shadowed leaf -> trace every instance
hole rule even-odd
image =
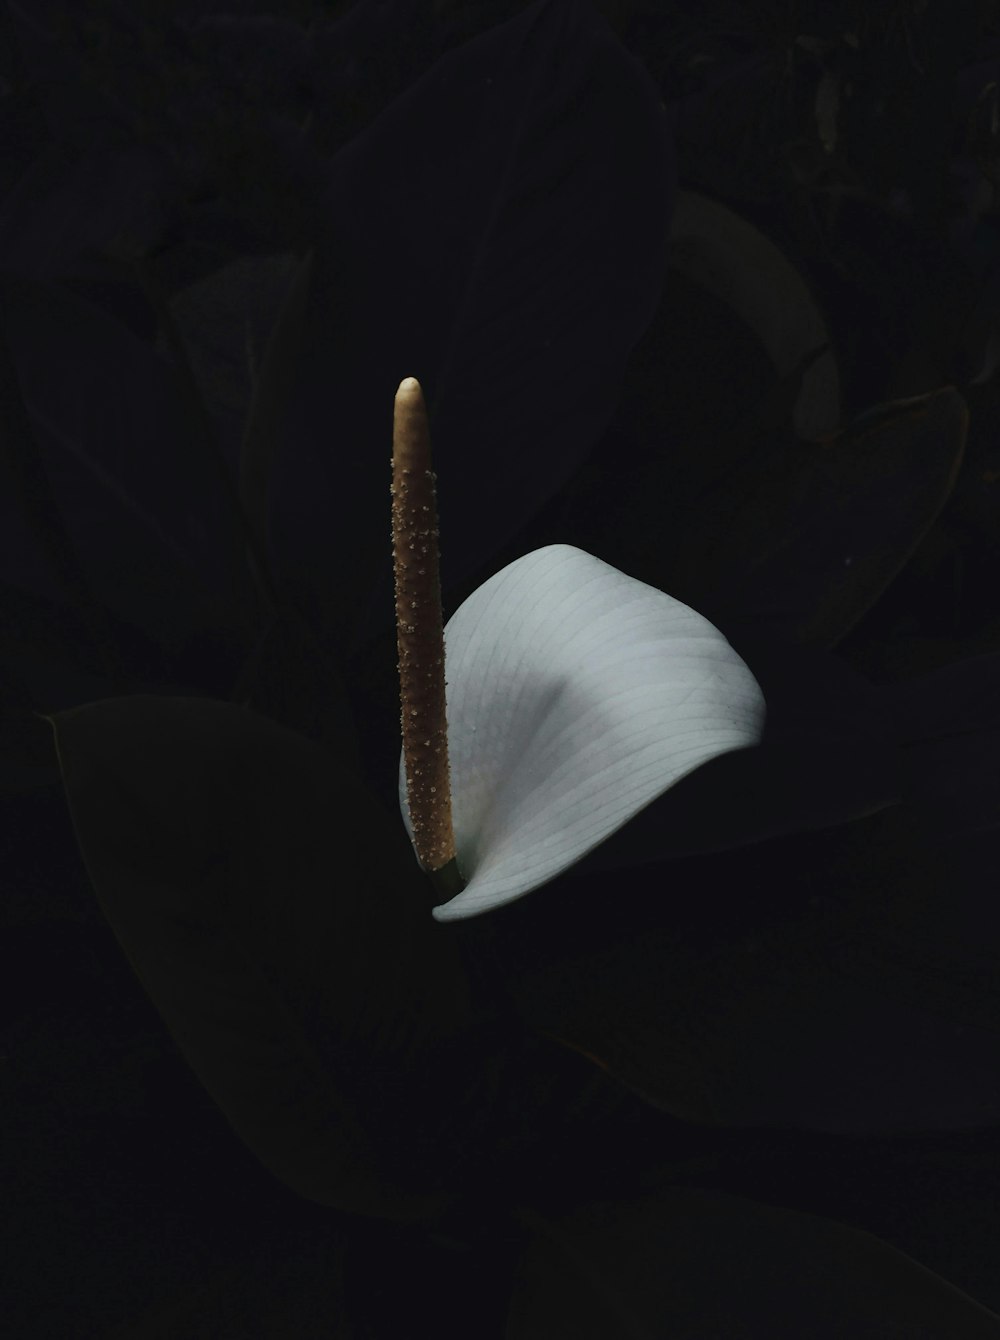
[[[137,696],[92,703],[54,716],[58,753],[73,822],[88,874],[114,933],[181,1051],[243,1141],[275,1176],[309,1199],[362,1213],[406,1218],[434,1213],[449,1197],[444,1176],[462,1143],[454,1130],[467,1077],[468,988],[453,939],[430,918],[401,823],[389,819],[333,754],[251,712],[214,700]]]
[[[355,772],[362,766],[354,719],[339,669],[327,647],[319,642],[311,628],[294,609],[282,607],[272,616],[242,668],[230,699],[327,746],[342,750],[342,760]]]
[[[772,1127],[850,1135],[961,1131],[996,1123],[1000,1114],[1000,1076],[995,1063],[1000,1015],[993,960],[997,915],[977,876],[997,864],[982,846],[969,852],[920,839],[918,820],[903,806],[835,830],[735,852],[649,866],[629,885],[628,914],[610,915],[606,875],[553,887],[548,900],[510,909],[504,928],[512,963],[537,955],[531,970],[510,970],[511,987],[524,1021],[584,1053],[655,1106],[683,1120],[730,1129]],[[576,920],[551,942],[548,922],[568,921],[571,908]]]
[[[996,650],[955,661],[899,683],[883,686],[879,692],[897,715],[905,738],[909,740],[904,796],[924,824],[948,835],[995,831],[1000,827],[1000,651]]]
[[[52,744],[51,733],[45,723],[37,715],[5,694],[0,699],[0,794],[18,793],[59,782],[60,776]]]
[[[232,570],[225,544],[229,524],[201,450],[183,414],[175,376],[151,348],[96,305],[55,284],[10,282],[6,286],[8,337],[51,492],[87,578],[105,606],[172,650],[196,629],[237,625],[234,593],[225,580]],[[13,555],[4,562],[8,580],[16,580],[25,556]]]
[[[239,485],[240,498],[251,529],[262,549],[266,552],[268,533],[268,500],[270,479],[282,415],[285,409],[302,349],[303,330],[315,252],[311,249],[295,262],[284,300],[268,338],[263,359],[254,383],[252,396],[244,427],[240,460]]]
[[[770,239],[734,211],[696,191],[679,191],[671,226],[670,267],[706,288],[724,303],[758,336],[780,378],[787,378],[813,350],[824,350],[805,372],[794,401],[794,424],[799,437],[809,439],[834,430],[840,415],[840,388],[835,356],[830,348],[830,330],[805,281]]]
[[[889,1340],[993,1340],[1000,1335],[1000,1317],[916,1261],[871,1234],[839,1222],[718,1192],[684,1187],[666,1187],[642,1199],[593,1204],[559,1220],[524,1211],[532,1235],[515,1282],[504,1340],[547,1340],[559,1334],[586,1340],[752,1340],[764,1335],[779,1340]]]
[[[4,407],[2,430],[0,434],[0,475],[3,481],[3,490],[31,531],[34,539],[41,547],[61,587],[81,608],[81,617],[102,632],[101,609],[95,609],[94,599],[74,548],[55,502],[26,410],[16,367],[10,353],[7,332],[9,321],[7,292],[0,289],[0,402]]]
[[[828,648],[835,646],[871,608],[907,562],[948,499],[963,456],[968,416],[963,398],[953,388],[947,388],[913,400],[894,403],[865,415],[824,446],[778,446],[752,459],[700,500],[695,515],[678,544],[679,556],[671,574],[671,591],[719,621],[729,615],[778,627],[798,642]]]
[[[316,611],[362,643],[392,621],[391,562],[377,519],[384,516],[392,395],[402,376],[415,375],[426,391],[439,478],[439,508],[446,555],[445,590],[469,579],[570,476],[609,422],[630,351],[653,313],[663,277],[672,179],[668,122],[654,84],[588,4],[545,0],[446,54],[333,159],[325,203],[330,245],[317,253],[299,377],[286,421],[273,487],[272,528],[284,574],[308,587]],[[347,568],[372,577],[368,584],[340,580]]]

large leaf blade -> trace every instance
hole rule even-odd
[[[175,375],[148,345],[95,304],[58,285],[9,281],[5,286],[7,335],[51,493],[86,578],[103,605],[172,649],[195,629],[228,626],[242,630],[241,587],[250,577],[236,578],[228,518],[222,509],[201,442],[184,416]],[[8,578],[29,559],[15,552],[4,559]]]
[[[538,507],[569,478],[611,417],[628,355],[652,314],[663,277],[672,175],[667,117],[652,83],[589,5],[545,1],[446,54],[334,159],[324,206],[330,243],[317,253],[301,370],[275,476],[271,521],[284,576],[309,586],[323,618],[350,628],[359,617],[366,620],[356,640],[363,641],[391,621],[391,565],[376,520],[384,514],[392,395],[402,375],[417,375],[427,394],[440,480],[445,589],[470,580]],[[338,580],[347,567],[377,575],[369,589]]]
[[[679,558],[671,574],[672,591],[715,614],[768,623],[807,646],[835,647],[869,610],[903,568],[949,498],[963,458],[969,413],[960,393],[948,386],[930,394],[876,408],[821,446],[779,444],[755,456],[703,499],[679,543]]]
[[[995,943],[994,914],[977,906],[974,874],[960,879],[953,854],[951,883],[944,853],[913,843],[914,824],[904,830],[912,849],[893,841],[891,819],[906,814],[900,807],[837,831],[649,868],[631,888],[625,916],[608,895],[606,877],[554,886],[547,901],[526,899],[506,912],[506,977],[525,1022],[586,1054],[647,1101],[681,1120],[729,1129],[773,1127],[842,1135],[903,1135],[934,1131],[967,1131],[995,1123],[1000,1115],[1000,1077],[995,1063],[1000,1001],[990,970],[989,946]]]
[[[871,1234],[839,1222],[715,1191],[669,1185],[638,1200],[592,1204],[558,1219],[524,1211],[532,1235],[516,1279],[505,1334],[506,1340],[544,1340],[561,1333],[589,1340],[749,1340],[764,1335],[780,1340],[882,1340],[896,1336],[914,1340],[986,1340],[1000,1335],[1000,1317],[926,1267]]]
[[[311,742],[230,703],[137,695],[83,705],[54,717],[60,763],[76,834],[91,881],[119,942],[182,1052],[242,1139],[272,1173],[305,1197],[359,1212],[404,1218],[432,1213],[449,1199],[444,1172],[454,1144],[443,1114],[465,1082],[463,1040],[469,1021],[466,982],[454,945],[421,904],[406,838],[335,758]],[[438,1142],[439,1163],[416,1157],[428,1142]]]

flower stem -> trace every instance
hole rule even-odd
[[[402,380],[395,396],[393,434],[392,533],[402,736],[409,812],[417,856],[440,892],[451,898],[465,886],[457,867],[452,815],[446,715],[445,662],[439,567],[437,515],[427,412],[421,387],[414,377]]]

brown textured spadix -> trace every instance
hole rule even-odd
[[[420,385],[412,376],[401,381],[395,396],[393,434],[392,533],[401,707],[401,725],[409,811],[417,857],[426,871],[438,872],[455,860],[446,722],[445,661],[439,568],[437,515],[426,406]]]

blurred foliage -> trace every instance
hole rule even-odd
[[[781,994],[768,954],[791,972],[782,928],[792,908],[852,1000],[876,987],[898,1002],[996,1026],[992,968],[973,956],[995,942],[995,925],[977,917],[982,887],[995,888],[996,760],[993,661],[965,662],[1000,645],[1000,2],[603,0],[596,6],[655,82],[674,135],[682,186],[722,202],[772,240],[804,280],[826,322],[842,385],[841,423],[820,442],[797,434],[792,415],[814,348],[783,373],[733,304],[675,270],[631,359],[614,420],[573,478],[487,561],[490,571],[536,544],[570,541],[712,612],[777,628],[792,641],[892,684],[939,665],[950,673],[924,697],[966,712],[944,726],[909,820],[828,807],[853,822],[627,882],[578,873],[571,918],[558,897],[525,901],[492,962],[491,926],[471,928],[467,956],[501,994],[543,950],[593,1007],[593,965],[571,959],[572,936],[606,945],[609,889],[639,934],[673,916],[686,888],[704,925],[682,926],[693,974],[717,1003],[726,980]],[[245,476],[239,500],[257,540],[266,529],[267,478],[290,373],[316,346],[318,440],[344,404],[322,399],[345,292],[380,265],[336,244],[326,211],[330,166],[446,55],[525,10],[517,0],[12,0],[0,13],[0,271],[5,272],[3,331],[15,360],[0,451],[22,521],[47,540],[49,571],[31,569],[11,529],[0,655],[0,789],[42,788],[53,780],[51,741],[32,710],[136,692],[228,696],[316,742],[341,737],[352,764],[361,754],[393,802],[398,718],[391,628],[371,638],[348,666],[299,607],[257,607],[252,637],[217,616],[236,595],[232,571],[208,572],[209,539],[241,517],[155,485],[171,540],[199,556],[186,573],[136,557],[144,519],[117,530],[83,490],[79,465],[41,448],[18,406],[36,346],[57,345],[58,396],[38,376],[35,405],[80,397],[80,420],[126,479],[175,451]],[[184,1326],[193,1307],[176,1241],[144,1258],[149,1204],[174,1206],[192,1234],[215,1211],[219,1231],[198,1238],[204,1286],[219,1240],[239,1244],[237,1218],[302,1225],[302,1208],[270,1201],[171,1052],[159,1021],[145,1016],[85,897],[60,795],[17,795],[9,808],[11,935],[6,956],[17,998],[40,1007],[7,1035],[25,1128],[11,1141],[30,1205],[38,1181],[62,1205],[61,1175],[110,1176],[121,1227],[101,1235],[38,1210],[36,1258],[67,1259],[72,1288],[124,1311],[175,1291]],[[581,1196],[631,1170],[820,1211],[879,1232],[998,1306],[990,1196],[1000,1167],[992,1131],[842,1139],[780,1129],[711,1131],[648,1110],[613,1086],[626,1121],[596,1122],[592,1141],[567,1144],[561,1120],[541,1137],[525,1180],[563,1157],[564,1187]],[[390,1259],[412,1276],[387,1311],[460,1276],[505,1287],[505,1224],[473,1211],[434,1243],[346,1232],[356,1245],[349,1267],[330,1249],[361,1316]],[[870,724],[830,679],[811,679],[779,644],[776,660],[791,665],[788,719],[815,772],[817,740],[848,742],[833,788],[868,754],[851,752]],[[612,1003],[667,975],[622,951]],[[324,285],[303,323],[293,279],[315,253]],[[968,1187],[920,1198],[948,1157],[968,1159]],[[942,812],[987,840],[932,844]],[[498,1122],[531,1107],[518,1072]],[[697,812],[713,820],[724,792],[708,774]],[[802,969],[818,1014],[828,1010],[827,977]],[[79,940],[58,936],[73,919],[93,932],[92,968]],[[117,400],[84,397],[102,375],[126,390]],[[314,1267],[340,1325],[347,1324],[321,1258]],[[784,780],[806,810],[818,802],[794,771]],[[95,575],[147,617],[126,619]],[[130,1055],[105,1081],[109,1038]],[[565,1081],[571,1095],[602,1073],[587,1066]],[[784,1056],[770,1025],[758,1031],[763,1054]],[[451,587],[456,602],[483,579],[479,570]],[[621,287],[621,248],[600,272]],[[560,1116],[540,1079],[537,1111]],[[761,773],[735,786],[765,799]],[[989,1067],[969,1068],[973,1104]],[[231,1289],[254,1291],[230,1260]],[[62,840],[62,868],[44,865]],[[456,259],[434,255],[446,280]],[[773,1017],[796,1026],[780,999]],[[120,1279],[139,1280],[126,1304]],[[229,1323],[244,1334],[246,1306]]]
[[[864,196],[914,219],[920,229],[938,227],[949,206],[946,176],[952,154],[996,165],[999,140],[988,115],[991,75],[984,67],[1000,53],[1000,7],[992,0],[955,9],[921,0],[843,0],[839,3],[706,3],[626,3],[623,30],[626,41],[638,47],[664,91],[695,108],[683,136],[685,176],[707,187],[761,201],[786,196],[792,212],[811,219],[819,236],[835,240],[840,201],[846,196]],[[703,96],[724,87],[723,97]]]

